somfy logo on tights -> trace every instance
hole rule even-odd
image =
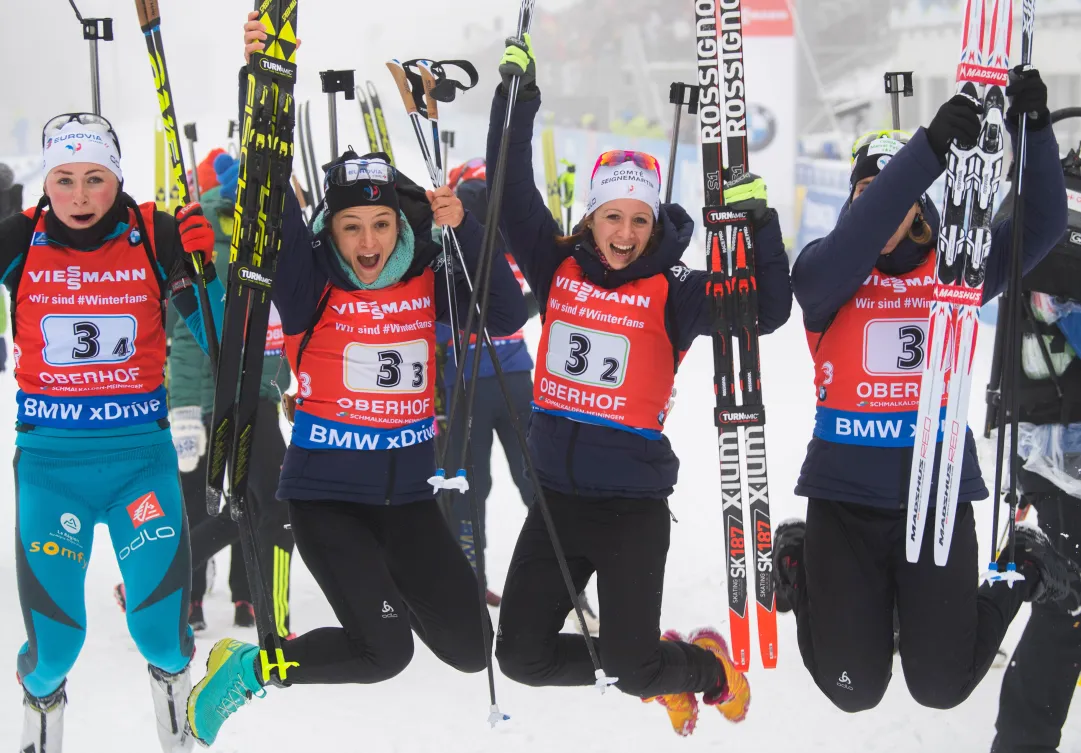
[[[398,615],[390,604],[385,600],[383,604],[382,615],[382,619],[397,619]]]

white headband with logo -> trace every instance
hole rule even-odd
[[[107,169],[115,175],[119,181],[123,181],[120,159],[116,144],[110,135],[101,133],[97,129],[72,121],[64,126],[46,140],[43,150],[43,171],[46,176],[54,169],[61,166],[80,163],[90,163],[99,165]]]
[[[605,203],[620,199],[633,199],[641,201],[652,209],[655,220],[659,218],[660,200],[660,177],[656,171],[646,170],[631,162],[609,166],[598,166],[595,170],[591,184],[586,214],[590,214]]]

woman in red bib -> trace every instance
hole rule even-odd
[[[52,118],[43,130],[44,196],[36,207],[0,222],[0,281],[10,289],[18,411],[14,460],[17,496],[15,565],[27,640],[18,655],[17,672],[24,691],[25,719],[19,751],[50,753],[61,750],[67,675],[82,650],[87,623],[84,584],[98,523],[107,525],[128,598],[126,620],[133,642],[148,662],[160,741],[166,753],[189,751],[195,743],[185,729],[179,704],[191,688],[189,664],[195,645],[187,623],[191,575],[188,533],[163,383],[166,354],[164,305],[170,298],[205,351],[204,325],[191,280],[194,273],[188,253],[203,254],[211,307],[220,322],[224,292],[212,266],[213,232],[198,204],[188,204],[175,217],[155,210],[154,202],[139,205],[124,192],[119,140],[108,121],[95,114],[75,113]]]
[[[283,664],[263,666],[257,645],[221,640],[208,657],[208,673],[189,697],[188,718],[197,739],[211,745],[225,719],[250,697],[264,695],[264,684],[372,684],[397,676],[413,659],[413,632],[444,662],[463,672],[481,672],[486,666],[477,580],[467,558],[448,528],[427,480],[435,474],[434,413],[436,322],[449,320],[449,272],[460,312],[468,311],[470,291],[462,273],[449,270],[431,234],[433,224],[455,228],[474,280],[484,229],[447,187],[426,192],[389,164],[384,153],[362,157],[349,150],[325,172],[325,198],[309,230],[294,195],[287,195],[282,246],[272,297],[280,313],[290,364],[298,379],[293,431],[282,469],[277,496],[289,503],[291,527],[298,551],[333,608],[341,626],[316,629],[285,643]],[[526,321],[525,300],[505,259],[497,253],[492,272],[488,325],[491,335],[513,335]],[[250,19],[246,29],[249,52],[260,48],[264,35],[259,22]]]
[[[510,43],[500,69],[504,76],[522,75],[521,91],[513,114],[501,226],[510,249],[542,308],[543,328],[538,351],[528,445],[578,593],[596,571],[602,634],[597,643],[602,668],[623,692],[662,702],[678,735],[691,734],[697,721],[699,694],[731,721],[743,720],[751,697],[746,680],[732,665],[723,638],[714,630],[700,630],[686,637],[659,631],[661,599],[671,520],[666,500],[675,485],[679,462],[663,432],[678,364],[695,339],[711,332],[712,304],[706,293],[706,273],[689,270],[680,260],[691,241],[695,223],[680,205],[660,205],[660,167],[652,155],[621,151],[602,154],[592,174],[587,212],[572,236],[564,238],[536,187],[531,140],[540,99],[529,41],[524,48]],[[496,654],[505,675],[528,685],[593,685],[594,669],[582,636],[559,633],[572,606],[540,510],[533,506],[518,540],[505,585]],[[776,213],[766,208],[764,182],[751,176],[737,191],[726,192],[726,201],[751,212],[755,227],[760,331],[767,334],[787,321],[791,304],[787,262]],[[506,80],[493,99],[487,161],[494,165],[507,104]]]
[[[1069,564],[1040,537],[1019,528],[1017,539],[1018,567],[1027,582],[1012,588],[1003,584],[978,586],[977,540],[971,502],[987,498],[971,432],[966,436],[954,535],[945,568],[934,564],[931,524],[924,531],[923,555],[917,563],[907,562],[906,537],[908,486],[935,273],[939,215],[925,193],[945,169],[949,145],[956,140],[963,148],[975,144],[981,128],[978,107],[962,95],[943,105],[929,126],[911,137],[895,132],[873,133],[855,143],[851,176],[851,199],[831,234],[806,246],[794,265],[793,280],[816,370],[817,412],[814,433],[795,493],[808,497],[807,521],[779,525],[774,548],[778,611],[795,610],[803,660],[819,688],[840,708],[853,713],[877,706],[891,678],[895,648],[899,648],[906,683],[915,701],[928,707],[951,708],[965,700],[987,672],[1010,622],[1025,600],[1059,600],[1081,606],[1081,583]],[[1008,128],[1014,130],[1022,113],[1039,113],[1030,121],[1025,186],[1024,265],[1029,269],[1050,251],[1065,230],[1067,218],[1064,182],[1046,103],[1046,89],[1036,71],[1028,71],[1009,87]],[[1007,283],[1012,221],[994,225],[982,299],[998,296]]]

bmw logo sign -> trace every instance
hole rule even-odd
[[[763,106],[751,103],[748,108],[748,147],[751,152],[761,151],[769,147],[776,137],[777,126],[775,116]]]

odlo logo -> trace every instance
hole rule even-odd
[[[382,619],[397,619],[398,615],[393,608],[387,601],[384,601],[382,611]]]
[[[850,679],[847,673],[847,671],[843,671],[837,682],[837,686],[847,690],[852,691],[853,687]]]

